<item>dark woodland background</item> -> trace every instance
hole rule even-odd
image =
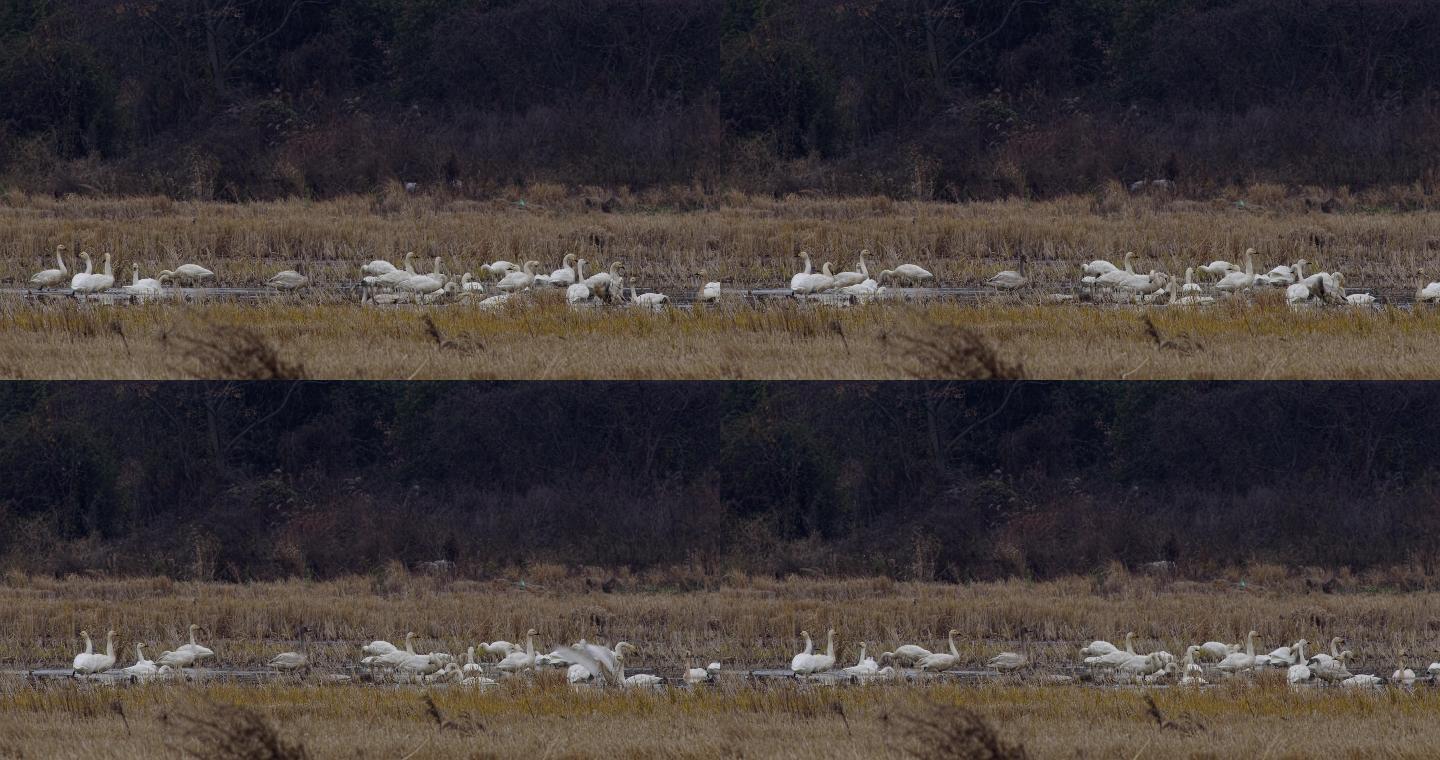
[[[637,570],[685,566],[695,573],[881,575],[904,579],[1044,578],[1170,560],[1182,576],[1259,563],[1318,566],[1331,572],[1405,566],[1429,577],[1440,563],[1440,387],[1435,384],[1298,383],[1166,384],[995,382],[955,383],[14,383],[0,387],[0,569],[39,573],[99,572],[233,580],[335,576],[448,558],[467,576],[543,562]]]
[[[1255,182],[1333,186],[1406,185],[1415,204],[1428,204],[1440,165],[1440,2],[1411,0],[4,0],[0,10],[0,188],[46,193],[160,193],[183,198],[329,197],[414,181],[422,191],[479,197],[535,183],[616,188],[679,187],[702,191],[865,193],[948,200],[1090,192],[1109,182],[1167,177],[1194,196]]]

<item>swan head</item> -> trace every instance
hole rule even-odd
[[[614,650],[617,656],[621,655],[625,650],[634,651],[638,651],[636,647],[627,641],[619,641],[616,645]]]
[[[810,633],[806,630],[802,630],[800,634],[803,638],[809,639],[810,637]]]
[[[959,635],[960,632],[956,629],[951,628],[947,633],[947,637],[953,637]]]
[[[566,253],[562,260],[562,265],[567,267],[572,264],[577,258],[576,254],[572,253]]]
[[[538,635],[536,629],[532,628],[527,630],[526,636],[534,636]]]
[[[56,247],[56,253],[63,253],[68,248],[63,244],[58,244]]]
[[[201,626],[197,624],[193,623],[188,626],[188,630],[192,633],[194,633],[201,630]]]
[[[82,251],[77,255],[81,258],[87,261],[89,261],[91,257],[90,253],[87,251]]]
[[[802,250],[799,254],[800,258],[808,260],[811,258],[811,254],[807,251]]]

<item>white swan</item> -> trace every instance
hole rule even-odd
[[[1195,655],[1202,649],[1197,645],[1190,645],[1187,649],[1182,662],[1182,677],[1179,683],[1183,686],[1198,686],[1207,683],[1203,677],[1203,668],[1195,662]]]
[[[950,629],[947,635],[949,653],[940,652],[932,653],[920,658],[916,662],[916,666],[921,670],[927,671],[931,670],[942,671],[955,667],[961,660],[953,638],[960,633],[955,629]]]
[[[1236,272],[1240,271],[1240,267],[1235,264],[1221,260],[1215,260],[1210,264],[1198,267],[1198,270],[1206,273],[1215,278],[1221,278],[1230,273]]]
[[[1180,289],[1181,295],[1199,295],[1202,291],[1201,286],[1193,281],[1194,267],[1186,267],[1185,280]]]
[[[807,251],[802,250],[799,255],[804,260],[805,264],[804,269],[800,272],[793,275],[790,281],[790,290],[795,291],[799,289],[799,285],[808,277],[813,274],[811,254]]]
[[[469,272],[465,272],[462,276],[459,285],[462,293],[479,294],[484,292],[484,285],[482,282],[475,280],[474,275]]]
[[[589,301],[594,294],[590,285],[585,281],[584,272],[584,265],[589,262],[584,258],[579,258],[575,263],[575,282],[567,287],[566,292],[567,302],[573,304]]]
[[[1350,678],[1352,675],[1348,670],[1346,663],[1351,655],[1347,649],[1338,655],[1321,660],[1312,659],[1312,671],[1315,676],[1327,681],[1335,682]]]
[[[1248,248],[1245,253],[1245,268],[1243,272],[1231,272],[1225,275],[1214,287],[1218,290],[1232,293],[1252,288],[1255,283],[1254,263],[1253,258],[1256,251],[1252,248]]]
[[[513,651],[505,656],[496,666],[499,670],[512,673],[535,668],[535,654],[533,639],[536,634],[535,629],[531,628],[526,632],[526,645],[524,651]]]
[[[619,283],[625,269],[624,265],[615,260],[611,265],[608,271],[602,271],[583,280],[584,284],[588,286],[596,298],[608,301],[613,300],[611,296],[615,289],[619,287]]]
[[[1406,667],[1405,660],[1405,651],[1403,648],[1399,650],[1399,666],[1395,672],[1391,675],[1391,681],[1407,686],[1413,685],[1416,680],[1416,674],[1414,670]]]
[[[1256,663],[1255,646],[1258,633],[1252,630],[1247,635],[1246,651],[1242,653],[1235,653],[1228,655],[1217,664],[1216,668],[1228,673],[1234,673],[1255,668]]]
[[[1304,653],[1305,646],[1308,642],[1302,639],[1296,643],[1295,662],[1287,670],[1287,682],[1291,684],[1298,684],[1307,682],[1312,679],[1313,674]]]
[[[563,258],[561,267],[553,271],[548,278],[548,284],[558,287],[566,287],[577,282],[576,277],[576,273],[573,267],[577,258],[576,254],[572,253],[567,253]]]
[[[823,266],[821,272],[801,276],[797,281],[792,278],[792,292],[796,295],[806,295],[822,292],[831,288],[834,278],[831,272],[831,264],[827,261]]]
[[[477,646],[492,655],[504,656],[517,651],[521,651],[517,645],[504,640],[498,640],[491,642],[482,642]]]
[[[124,292],[133,296],[153,296],[160,295],[163,291],[163,283],[159,280],[152,278],[140,279],[138,263],[132,263],[131,267],[132,273],[132,283],[123,287]]]
[[[163,651],[160,656],[156,661],[159,665],[168,667],[172,669],[181,669],[194,665],[197,658],[193,652],[178,650]]]
[[[853,677],[861,677],[875,675],[879,670],[879,665],[873,657],[866,657],[867,643],[863,641],[860,644],[860,652],[859,657],[855,665],[844,668],[843,672]]]
[[[498,260],[489,264],[482,264],[480,268],[493,277],[502,277],[507,274],[519,271],[522,267],[514,263],[503,260]],[[538,267],[538,261],[534,264]]]
[[[413,261],[416,254],[412,251],[407,251],[404,256],[402,268],[394,269],[377,276],[375,281],[377,285],[384,285],[393,287],[406,280],[419,274],[414,268]]]
[[[377,259],[365,264],[361,268],[363,274],[377,277],[396,270],[398,268],[392,263],[385,260]]]
[[[140,679],[156,675],[158,672],[158,666],[152,661],[144,657],[143,650],[144,644],[141,642],[137,642],[135,647],[136,653],[136,663],[121,670],[129,677]]]
[[[916,662],[932,653],[931,651],[917,645],[908,644],[897,647],[894,651],[881,653],[880,663],[893,662],[902,666],[911,666]]]
[[[1344,642],[1344,637],[1337,636],[1332,638],[1329,644],[1329,653],[1325,652],[1317,653],[1311,656],[1310,660],[1314,662],[1321,662],[1329,660],[1339,659],[1342,653],[1340,647]]]
[[[904,279],[912,286],[920,282],[934,279],[934,274],[914,264],[902,264],[890,270],[883,270],[877,280],[883,283],[887,278],[894,277]]]
[[[1132,276],[1136,274],[1133,269],[1133,263],[1135,256],[1134,251],[1127,251],[1122,258],[1123,268],[1111,268],[1095,276],[1094,284],[1100,286],[1113,287],[1118,283],[1124,281],[1127,276]]]
[[[835,638],[835,631],[832,627],[827,634],[827,648],[825,654],[808,654],[801,660],[792,659],[792,670],[798,676],[807,676],[832,669],[836,661],[834,644]],[[806,638],[807,650],[811,649],[811,642],[807,634]],[[795,667],[798,663],[799,667]]]
[[[306,286],[310,283],[307,277],[295,270],[284,270],[274,275],[266,282],[267,286],[280,290],[295,290]]]
[[[1198,646],[1197,653],[1204,654],[1209,658],[1218,661],[1231,654],[1239,651],[1238,645],[1231,645],[1216,641],[1208,641]]]
[[[483,667],[475,660],[476,646],[468,646],[466,653],[466,661],[461,669],[462,677],[467,677],[483,674]]]
[[[721,292],[721,283],[717,281],[706,281],[706,271],[702,269],[698,274],[699,279],[702,284],[698,290],[696,296],[696,302],[701,303],[714,303],[720,298]]]
[[[1349,294],[1345,296],[1346,303],[1352,306],[1370,306],[1377,302],[1377,297],[1370,293],[1357,293],[1355,294]]]
[[[398,648],[393,644],[387,641],[380,640],[376,640],[362,646],[362,652],[367,655],[372,656],[377,656],[389,654],[395,652]]]
[[[1307,263],[1303,259],[1296,262],[1291,273],[1295,281],[1287,286],[1286,291],[1287,303],[1294,305],[1311,301],[1318,293],[1312,287],[1311,281],[1307,281],[1303,273],[1303,266]],[[1324,288],[1317,276],[1313,281],[1317,287]]]
[[[701,683],[713,682],[721,670],[721,664],[718,662],[712,662],[704,668],[693,667],[686,670],[684,679],[686,683],[693,685]]]
[[[531,260],[526,262],[520,271],[509,272],[496,284],[497,289],[509,293],[518,292],[530,288],[535,280],[534,268],[539,265],[538,261]]]
[[[993,657],[987,662],[987,666],[1000,672],[1006,672],[1016,670],[1024,667],[1028,664],[1028,660],[1023,654],[1011,652],[1003,652]]]
[[[196,282],[214,277],[214,272],[201,266],[194,264],[183,264],[172,270],[165,270],[162,274],[168,273],[173,280],[182,281],[192,284]]]
[[[1098,277],[1109,272],[1115,271],[1120,268],[1106,260],[1095,260],[1082,266],[1082,275],[1093,277]]]
[[[70,280],[70,288],[74,293],[87,292],[83,290],[87,285],[88,280],[93,276],[93,261],[89,252],[83,250],[77,255],[85,264],[84,271],[74,273]]]
[[[1440,282],[1432,282],[1417,289],[1416,298],[1417,302],[1424,303],[1429,303],[1440,302]]]
[[[43,270],[32,275],[28,282],[30,287],[43,290],[59,286],[66,281],[69,270],[63,258],[64,244],[56,246],[55,256],[58,268]]]
[[[1280,285],[1291,285],[1304,278],[1300,272],[1301,268],[1310,265],[1308,261],[1302,258],[1293,265],[1289,266],[1283,265],[1276,266],[1265,275],[1269,284]]]
[[[188,626],[189,642],[178,647],[176,651],[183,651],[192,654],[196,660],[206,659],[214,656],[213,650],[197,643],[196,638],[196,632],[201,629],[200,625],[193,623]]]
[[[102,654],[93,652],[93,646],[88,633],[82,630],[81,634],[86,643],[86,651],[76,656],[72,664],[72,668],[77,675],[89,676],[106,671],[113,667],[115,663],[115,630],[109,630],[106,637],[106,651]]]
[[[308,655],[308,635],[311,629],[307,626],[302,626],[297,633],[300,644],[300,650],[283,652],[276,655],[269,661],[268,667],[284,672],[293,672],[303,670],[308,671],[310,666]]]
[[[1354,675],[1341,681],[1341,686],[1353,688],[1366,688],[1378,686],[1383,683],[1383,679],[1378,676],[1367,674]]]
[[[1131,656],[1137,655],[1134,649],[1135,633],[1127,632],[1124,639],[1124,649],[1115,649],[1112,644],[1109,651],[1104,654],[1085,657],[1084,664],[1102,667],[1114,667],[1126,661]]]
[[[803,650],[792,657],[790,668],[791,671],[798,674],[808,663],[809,658],[813,655],[813,641],[808,630],[802,630],[801,635],[805,642]]]
[[[1096,657],[1114,653],[1118,651],[1118,647],[1108,641],[1100,640],[1095,640],[1080,649],[1080,653],[1082,657]]]
[[[1004,290],[1012,290],[1017,289],[1023,286],[1028,282],[1022,272],[1013,270],[1005,270],[996,274],[987,280],[985,284],[991,287]],[[1020,267],[1023,269],[1023,260]]]
[[[638,307],[644,307],[654,309],[660,309],[668,302],[668,298],[665,294],[652,292],[641,294],[637,294],[633,279],[630,286],[632,304]]]
[[[1268,664],[1278,667],[1282,665],[1287,666],[1303,660],[1298,653],[1303,650],[1303,645],[1308,643],[1305,639],[1301,639],[1291,646],[1283,646],[1274,650],[1268,654],[1269,660]]]
[[[842,289],[859,284],[868,279],[868,273],[865,266],[864,257],[868,250],[862,250],[860,253],[860,262],[857,266],[857,270],[853,271],[843,271],[834,275],[832,289]]]

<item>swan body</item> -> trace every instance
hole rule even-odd
[[[566,287],[577,282],[576,273],[573,267],[577,259],[576,254],[568,253],[563,258],[561,267],[555,270],[549,275],[548,284],[558,287]]]
[[[807,251],[801,251],[799,255],[805,262],[804,269],[800,272],[793,275],[790,281],[790,290],[794,291],[798,291],[806,278],[813,274],[811,254]]]
[[[721,283],[717,281],[713,281],[705,282],[705,272],[702,270],[699,274],[703,283],[697,292],[696,298],[697,302],[704,303],[713,303],[719,300],[721,293]]]
[[[822,272],[797,276],[798,279],[792,277],[792,291],[797,295],[807,295],[822,292],[831,288],[835,279],[831,273],[831,266],[827,261],[822,268]]]
[[[410,277],[397,284],[397,289],[418,295],[432,294],[445,289],[447,280],[444,275],[424,274]]]
[[[504,656],[517,651],[522,651],[520,647],[507,641],[497,640],[497,641],[486,643],[482,642],[478,647],[493,655]]]
[[[303,652],[284,652],[276,655],[269,661],[268,666],[273,669],[288,672],[304,669],[308,667],[308,657]]]
[[[1268,664],[1275,666],[1288,666],[1304,660],[1300,654],[1303,650],[1304,645],[1308,643],[1305,639],[1301,639],[1291,646],[1286,646],[1275,649],[1268,655],[1269,659]]]
[[[496,666],[499,670],[512,673],[534,668],[536,659],[534,650],[533,641],[536,631],[532,628],[527,631],[526,638],[526,646],[524,651],[513,651],[506,655]]]
[[[1105,260],[1095,260],[1082,266],[1082,272],[1085,276],[1098,277],[1107,273],[1115,271],[1119,269],[1115,264]]]
[[[1350,294],[1345,297],[1348,304],[1354,306],[1366,306],[1373,305],[1377,299],[1372,293],[1357,293],[1355,294]]]
[[[638,294],[632,280],[631,285],[631,300],[632,304],[638,307],[645,307],[653,309],[660,309],[669,301],[668,296],[660,293],[650,293]]]
[[[369,643],[362,647],[362,652],[367,655],[372,656],[377,656],[389,654],[397,651],[397,646],[387,641],[377,640]]]
[[[623,685],[630,688],[641,687],[653,687],[663,684],[663,679],[659,676],[648,674],[637,674],[626,677],[623,681]]]
[[[510,300],[512,294],[506,293],[488,297],[478,303],[476,307],[488,310],[495,310],[504,307]]]
[[[898,647],[892,652],[882,653],[881,662],[894,662],[903,666],[912,665],[933,652],[917,645],[906,644]]]
[[[174,669],[179,669],[195,665],[197,658],[193,652],[179,650],[163,651],[157,661],[156,659],[157,664]]]
[[[1249,289],[1255,285],[1255,277],[1253,259],[1255,251],[1251,248],[1245,252],[1245,268],[1243,272],[1230,272],[1220,279],[1214,288],[1227,292],[1236,292]]]
[[[158,667],[154,662],[144,657],[143,651],[144,643],[136,643],[136,655],[137,659],[135,664],[122,669],[122,672],[131,677],[136,678],[144,678],[156,675],[158,672]]]
[[[398,268],[389,261],[377,259],[365,264],[361,268],[363,274],[377,277],[394,271]]]
[[[1107,655],[1118,651],[1118,647],[1108,641],[1096,640],[1081,648],[1080,653],[1083,657],[1093,657]]]
[[[876,674],[879,670],[879,666],[874,658],[866,656],[867,643],[862,641],[859,657],[855,665],[844,668],[843,672],[854,677],[862,677]]]
[[[1417,290],[1416,300],[1423,303],[1430,302],[1428,303],[1440,302],[1440,282],[1432,282]]]
[[[133,262],[131,266],[132,274],[132,283],[122,288],[126,294],[137,296],[149,296],[160,295],[163,291],[163,284],[160,280],[152,278],[139,278],[139,265]]]
[[[1186,271],[1184,284],[1181,286],[1180,291],[1183,295],[1199,295],[1202,291],[1201,286],[1193,281],[1194,267],[1187,267]]]
[[[201,280],[208,279],[214,277],[214,272],[204,267],[194,264],[182,264],[174,270],[169,270],[174,279],[181,280],[192,283]]]
[[[394,268],[377,276],[376,283],[380,285],[395,286],[404,281],[419,274],[414,268],[413,260],[416,254],[412,251],[407,251],[404,257],[402,268]]]
[[[284,270],[272,276],[267,282],[267,286],[280,290],[295,290],[307,286],[309,282],[308,278],[295,270]]]
[[[95,653],[88,632],[82,631],[82,636],[86,642],[86,651],[76,656],[72,664],[72,668],[77,675],[92,675],[106,671],[112,668],[115,663],[115,631],[111,630],[107,632],[105,653]]]
[[[213,657],[215,653],[210,649],[197,643],[195,634],[202,627],[193,623],[188,626],[189,642],[178,647],[176,651],[181,651],[189,653],[197,660]]]
[[[1247,635],[1246,653],[1235,653],[1228,655],[1219,662],[1216,667],[1224,672],[1233,673],[1253,669],[1256,665],[1256,657],[1254,649],[1255,643],[1258,633],[1252,630]]]
[[[859,284],[869,279],[868,272],[864,261],[864,257],[869,251],[863,249],[860,253],[860,261],[855,271],[843,271],[834,275],[834,280],[832,284],[832,289],[842,289]]]
[[[1405,660],[1405,653],[1403,649],[1399,652],[1399,664],[1397,670],[1392,674],[1391,681],[1402,685],[1409,686],[1413,685],[1416,680],[1416,674],[1414,670],[1406,667]]]
[[[1324,680],[1333,682],[1346,680],[1352,676],[1345,663],[1348,658],[1348,654],[1343,651],[1339,657],[1331,657],[1321,660],[1312,660],[1312,671],[1315,676]]]
[[[1190,645],[1187,649],[1182,662],[1182,677],[1180,681],[1181,686],[1203,685],[1207,682],[1203,677],[1203,668],[1195,662],[1195,656],[1201,648],[1196,645]]]
[[[498,260],[489,264],[482,264],[480,268],[493,277],[501,277],[507,274],[520,271],[522,267],[514,263],[503,260]],[[538,261],[534,264],[538,267]]]
[[[684,679],[686,683],[694,685],[700,683],[713,682],[721,670],[721,664],[718,662],[712,662],[704,668],[687,668]]]
[[[920,282],[934,279],[934,274],[914,264],[902,264],[891,270],[884,270],[878,279],[883,282],[888,277],[897,277],[905,280],[912,286]]]
[[[1199,267],[1198,270],[1206,273],[1215,278],[1221,278],[1230,273],[1236,272],[1240,272],[1240,267],[1235,264],[1221,260],[1215,260],[1210,264]]]
[[[1380,685],[1384,680],[1378,676],[1366,674],[1360,674],[1348,677],[1340,682],[1341,686],[1351,688],[1368,688]]]
[[[1310,263],[1305,259],[1301,259],[1291,266],[1281,265],[1274,268],[1265,275],[1268,284],[1277,285],[1292,285],[1304,277],[1300,272],[1302,266],[1306,266]]]
[[[483,674],[483,667],[475,661],[476,646],[471,646],[467,648],[466,657],[466,661],[461,670],[463,677],[466,677]]]
[[[499,290],[509,293],[516,292],[530,288],[535,281],[534,269],[540,262],[533,261],[527,261],[520,271],[509,272],[495,285]]]
[[[573,304],[589,301],[594,295],[592,286],[585,281],[583,272],[587,259],[581,258],[576,261],[575,268],[575,282],[567,287],[566,294],[567,302]]]
[[[78,255],[79,259],[84,260],[84,271],[74,273],[70,280],[70,289],[78,293],[86,284],[89,278],[93,276],[93,261],[89,252],[82,250]]]
[[[43,270],[32,275],[28,282],[30,287],[37,288],[42,290],[59,286],[66,281],[69,270],[63,258],[64,245],[59,245],[56,249],[55,256],[58,268]]]
[[[986,281],[986,284],[992,287],[1005,290],[1012,290],[1017,289],[1025,285],[1027,281],[1025,277],[1017,271],[1009,270],[1005,270],[996,274]]]
[[[799,675],[811,675],[815,673],[827,671],[832,669],[836,661],[834,644],[835,636],[835,631],[832,627],[827,634],[827,649],[825,654],[811,654],[800,669],[791,668]]]
[[[1231,645],[1215,641],[1209,641],[1197,646],[1197,654],[1202,654],[1210,659],[1218,661],[1231,654],[1239,651],[1238,645]]]
[[[933,653],[920,658],[916,662],[916,666],[921,670],[929,670],[944,671],[954,667],[960,662],[960,656],[954,642],[954,638],[959,632],[952,628],[947,635],[949,653]]]

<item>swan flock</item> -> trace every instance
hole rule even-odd
[[[488,307],[500,307],[519,294],[551,289],[563,292],[568,304],[624,304],[656,310],[669,306],[677,294],[639,293],[623,262],[615,261],[591,275],[586,268],[596,264],[573,253],[565,255],[557,268],[546,272],[539,261],[496,261],[479,265],[480,276],[467,271],[457,276],[447,270],[444,256],[435,256],[428,271],[418,271],[414,251],[405,253],[400,265],[379,258],[359,266],[359,278],[335,285],[359,286],[362,302],[375,304],[469,302]],[[1100,258],[1083,265],[1069,292],[1046,294],[1045,300],[1056,303],[1076,301],[1189,306],[1200,306],[1268,290],[1278,292],[1291,306],[1372,306],[1378,300],[1373,292],[1348,292],[1343,272],[1307,271],[1313,264],[1304,258],[1260,272],[1256,268],[1256,250],[1250,247],[1237,263],[1221,260],[1185,268],[1184,279],[1153,268],[1137,272],[1135,252],[1126,252],[1118,264]],[[938,278],[930,271],[914,263],[901,263],[872,274],[867,258],[871,252],[861,249],[853,269],[837,271],[829,261],[816,266],[811,252],[801,250],[796,260],[803,265],[780,290],[799,300],[818,298],[827,303],[860,303],[882,298],[893,289],[934,287]],[[142,279],[137,263],[130,264],[130,284],[115,282],[111,253],[104,253],[100,272],[88,250],[77,254],[84,267],[72,273],[65,259],[65,245],[54,251],[55,267],[36,272],[28,281],[28,289],[44,292],[69,284],[71,294],[81,299],[115,290],[136,300],[165,297],[168,285],[204,286],[216,280],[216,272],[189,262]],[[1026,274],[1023,257],[1017,269],[1002,270],[977,285],[1001,293],[1017,294],[1037,286]],[[312,279],[298,268],[276,272],[263,285],[277,292],[296,294],[313,286]],[[694,303],[713,304],[722,298],[722,283],[707,278],[704,269],[694,274],[693,290],[683,295]],[[1440,303],[1440,281],[1426,282],[1417,272],[1416,303]]]
[[[1440,686],[1440,662],[1432,662],[1423,673],[1407,667],[1405,649],[1398,652],[1398,668],[1388,676],[1350,672],[1351,651],[1344,648],[1345,639],[1337,636],[1307,655],[1311,642],[1303,638],[1265,653],[1257,649],[1260,634],[1251,630],[1241,642],[1208,641],[1187,646],[1180,657],[1163,650],[1138,651],[1134,632],[1127,633],[1119,645],[1099,639],[1080,646],[1070,674],[1040,673],[1024,652],[1004,651],[985,657],[962,654],[953,628],[937,648],[906,642],[873,657],[869,642],[861,642],[853,665],[837,649],[837,631],[832,628],[825,633],[823,652],[808,631],[801,631],[803,646],[784,670],[755,672],[826,684],[919,680],[948,672],[1008,674],[1053,685],[1082,681],[1145,685],[1202,686],[1272,672],[1293,686],[1375,687],[1387,684],[1408,687],[1424,681]],[[416,634],[408,631],[400,646],[382,639],[363,644],[351,666],[354,676],[336,675],[333,680],[346,681],[357,678],[398,683],[451,683],[468,686],[494,686],[506,679],[545,670],[562,671],[568,683],[625,688],[712,684],[724,672],[720,661],[684,663],[669,680],[653,672],[627,672],[627,661],[639,648],[623,640],[611,646],[583,640],[542,653],[536,649],[537,632],[532,627],[517,644],[501,640],[470,645],[460,659],[446,652],[416,650]],[[88,630],[80,633],[85,648],[72,660],[73,677],[88,680],[108,673],[111,678],[132,681],[196,678],[198,664],[217,655],[195,639],[200,626],[189,625],[189,641],[150,659],[144,657],[145,642],[134,643],[135,663],[117,670],[116,631],[107,632],[104,652],[97,652]],[[267,664],[268,669],[282,674],[309,675],[313,665],[308,652],[308,625],[298,629],[299,650],[277,653]]]

